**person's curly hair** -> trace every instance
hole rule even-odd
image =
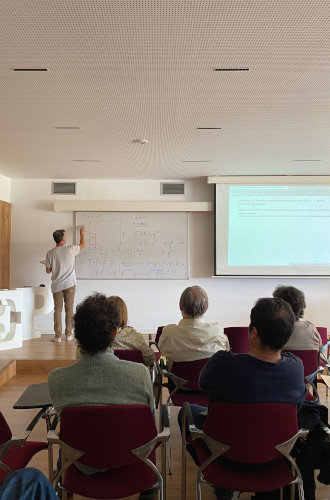
[[[273,293],[273,298],[280,298],[284,300],[289,303],[295,315],[296,321],[303,317],[305,308],[306,308],[305,297],[304,293],[295,287],[291,286],[278,285],[275,289]]]
[[[99,293],[95,293],[83,300],[77,307],[74,317],[74,327],[76,340],[81,351],[91,354],[95,354],[100,351],[104,351],[112,344],[114,337],[114,333],[119,324],[119,312],[116,304],[112,301],[108,301],[106,295]]]

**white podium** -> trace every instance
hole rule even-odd
[[[5,350],[20,347],[22,347],[22,341],[35,338],[39,338],[41,334],[34,326],[35,316],[47,314],[53,310],[53,300],[50,288],[46,287],[26,287],[6,290],[0,290],[0,350]]]

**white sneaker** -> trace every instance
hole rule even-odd
[[[70,341],[74,339],[74,338],[73,334],[66,336],[66,341]]]
[[[56,337],[56,336],[52,338],[49,340],[56,343],[61,343],[61,339],[60,337]]]

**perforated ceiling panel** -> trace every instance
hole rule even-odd
[[[330,174],[330,35],[330,2],[323,0],[142,0],[130,1],[38,0],[0,0],[0,175],[25,178],[81,178],[176,179],[221,174]],[[49,71],[14,71],[14,69],[45,69]],[[148,139],[146,144],[135,139]]]

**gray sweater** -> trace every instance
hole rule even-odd
[[[56,368],[49,373],[48,379],[49,391],[55,408],[60,418],[61,410],[66,406],[125,404],[149,404],[153,409],[153,393],[151,380],[148,369],[144,365],[128,361],[120,360],[115,356],[111,349],[94,355],[83,353],[78,361],[67,367]]]

